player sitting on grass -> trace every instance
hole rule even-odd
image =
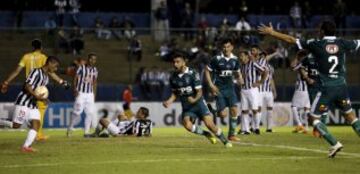
[[[108,135],[105,130],[105,134],[103,131],[105,129],[113,136],[117,137],[118,136],[128,135],[139,136],[151,136],[152,132],[152,126],[153,122],[151,120],[147,119],[149,115],[149,111],[148,108],[142,107],[140,107],[136,114],[135,119],[131,120],[130,120],[123,114],[119,114],[115,120],[111,121],[110,121],[106,118],[101,118],[95,132],[95,137],[97,136],[104,137],[108,137]]]

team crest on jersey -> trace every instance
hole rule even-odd
[[[322,112],[327,110],[327,107],[324,105],[320,105],[319,108],[320,111]]]
[[[339,51],[339,47],[335,44],[328,44],[330,45],[326,45],[326,51],[330,54],[335,54]]]

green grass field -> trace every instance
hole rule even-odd
[[[82,138],[82,131],[76,131],[73,137],[67,138],[64,130],[46,131],[51,137],[47,142],[38,142],[32,145],[40,151],[32,154],[21,153],[19,149],[23,142],[27,131],[0,131],[0,173],[8,174],[29,173],[67,173],[97,173],[101,174],[120,173],[142,173],[146,174],[179,173],[193,174],[198,173],[208,174],[213,173],[220,173],[224,174],[237,173],[290,173],[358,173],[360,169],[360,138],[352,131],[351,127],[330,127],[330,131],[343,143],[344,147],[343,151],[339,153],[335,159],[327,159],[328,146],[323,139],[318,139],[308,135],[290,133],[292,128],[277,128],[275,133],[270,134],[239,136],[242,141],[236,144],[230,149],[226,149],[221,143],[211,144],[205,138],[188,133],[182,128],[155,128],[152,138],[123,137],[119,138],[100,138],[86,139]]]

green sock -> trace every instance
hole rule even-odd
[[[320,133],[329,144],[333,146],[337,143],[337,141],[328,131],[325,124],[318,120],[315,120],[314,122],[314,126]]]
[[[352,124],[351,125],[355,132],[360,136],[360,120],[356,119],[352,122]]]
[[[228,136],[231,136],[235,135],[235,130],[237,126],[237,117],[229,117],[229,129]]]
[[[226,139],[221,129],[219,127],[218,130],[216,134],[217,138],[224,144],[228,143],[227,137]]]
[[[327,123],[327,115],[328,117],[327,113],[325,113],[321,115],[320,121],[325,124]]]

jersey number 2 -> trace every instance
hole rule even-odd
[[[335,69],[338,64],[338,57],[336,56],[331,56],[328,58],[328,62],[331,63],[332,63],[332,65],[330,69],[329,68],[329,73],[332,74],[337,74],[338,72],[339,71],[335,71]]]

